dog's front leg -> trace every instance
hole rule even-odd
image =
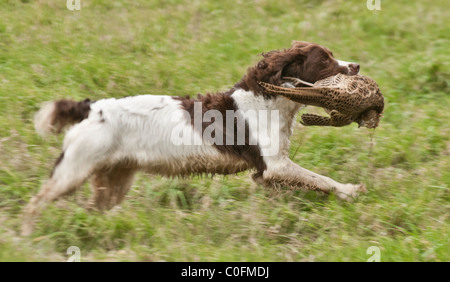
[[[310,171],[301,167],[293,162],[287,157],[283,157],[279,159],[273,159],[267,162],[267,170],[264,171],[262,179],[265,186],[278,188],[287,187],[291,189],[299,189],[321,191],[328,194],[328,193],[333,192],[340,198],[345,200],[349,200],[357,196],[359,192],[365,192],[366,190],[365,185],[361,184],[357,185],[351,184],[342,184],[330,178]]]

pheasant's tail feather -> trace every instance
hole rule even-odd
[[[313,87],[314,85],[315,84],[311,83],[305,81],[298,78],[292,77],[282,77],[283,80],[288,80],[292,82],[293,82],[296,87],[301,84]]]
[[[264,82],[258,81],[258,84],[263,87],[264,91],[271,94],[279,94],[284,95],[282,94],[299,95],[316,95],[322,97],[321,91],[325,90],[323,88],[319,88],[303,87],[290,88],[279,86],[278,86]]]
[[[294,88],[288,88],[274,85],[259,81],[258,84],[263,87],[264,91],[269,94],[277,95],[281,95],[289,99],[298,103],[315,106],[321,107],[325,107],[323,101],[328,97],[322,93],[325,93],[323,88],[300,87]]]

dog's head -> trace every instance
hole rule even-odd
[[[328,49],[320,45],[314,43],[298,41],[293,41],[292,45],[289,49],[271,51],[267,53],[263,53],[263,59],[256,64],[257,65],[249,69],[247,74],[243,80],[243,88],[246,90],[251,90],[256,94],[262,93],[262,90],[256,81],[261,81],[280,86],[283,81],[281,77],[294,77],[312,83],[325,78],[339,73],[349,75],[356,75],[359,71],[359,65],[355,63],[351,63],[335,59],[332,52]]]

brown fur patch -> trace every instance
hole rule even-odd
[[[64,153],[63,151],[55,162],[55,164],[51,172],[50,177],[50,179],[53,175],[56,168],[63,159],[64,157]]]
[[[225,145],[227,138],[225,130],[221,132],[215,132],[215,134],[223,134],[223,139],[224,145],[213,144],[221,153],[234,157],[235,161],[245,161],[246,165],[241,167],[254,168],[257,170],[255,177],[262,175],[262,172],[266,169],[266,165],[261,154],[260,149],[258,145],[250,145],[249,130],[247,123],[245,123],[245,141],[244,145],[238,145],[238,129],[237,118],[234,118],[234,136],[233,145]],[[203,96],[199,95],[196,100],[188,97],[175,97],[174,99],[181,101],[182,107],[190,114],[191,120],[191,125],[194,126],[194,102],[202,102],[202,136],[206,128],[214,122],[214,118],[211,122],[204,122],[203,117],[206,111],[211,110],[217,110],[222,114],[223,120],[223,124],[222,128],[226,129],[226,112],[231,110],[235,112],[238,110],[235,104],[234,100],[231,96],[235,89],[232,89],[225,93],[208,94]],[[236,173],[235,169],[231,169],[230,173]],[[228,169],[223,169],[225,173]],[[214,171],[217,173],[221,171]]]
[[[71,100],[62,99],[62,100],[55,101],[55,109],[53,113],[52,124],[55,128],[57,133],[60,133],[63,128],[68,125],[73,124],[80,122],[88,117],[90,110],[90,106],[92,102],[88,99],[78,102]]]

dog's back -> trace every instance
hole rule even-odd
[[[85,107],[86,101],[77,102],[64,100],[45,104],[40,111],[36,114],[35,125],[38,132],[57,133],[67,126],[77,123],[67,131],[64,141],[63,149],[64,153],[69,149],[91,151],[95,156],[95,167],[112,166],[118,163],[123,163],[151,173],[156,173],[170,176],[187,175],[193,173],[234,173],[250,168],[246,162],[228,155],[221,154],[213,145],[207,143],[191,124],[191,114],[183,109],[181,101],[170,96],[141,95],[117,99],[105,99],[90,103],[89,108]],[[202,112],[200,112],[200,127],[202,122]],[[73,148],[79,145],[84,149]],[[85,119],[79,119],[83,114]],[[83,108],[83,112],[76,110]],[[63,104],[65,108],[59,108]]]

